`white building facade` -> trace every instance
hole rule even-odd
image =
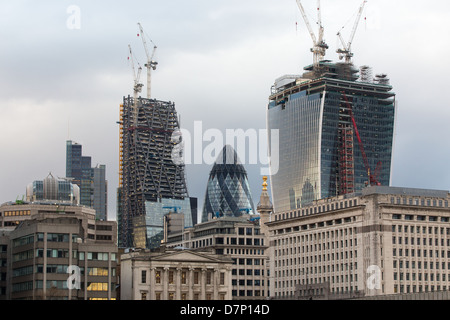
[[[166,250],[156,251],[143,250],[127,253],[121,256],[121,269],[120,292],[121,300],[226,300],[231,299],[231,270],[232,262],[230,258],[221,257],[211,253],[188,250]]]
[[[269,231],[270,245],[273,251],[270,268],[270,286],[271,297],[277,299],[295,298],[300,299],[319,298],[323,299],[377,296],[399,293],[415,293],[448,290],[450,286],[450,212],[448,191],[384,187],[377,186],[364,189],[360,195],[349,195],[315,201],[311,206],[285,212],[275,212],[267,224]]]

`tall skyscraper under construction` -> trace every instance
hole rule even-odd
[[[277,174],[271,175],[271,182],[274,211],[279,212],[304,207],[316,200],[359,191],[367,185],[389,185],[394,131],[395,95],[386,75],[382,74],[372,77],[370,68],[366,67],[356,68],[351,61],[350,40],[349,45],[337,51],[345,61],[335,62],[324,59],[325,51],[328,47],[323,40],[323,29],[320,19],[320,6],[319,9],[319,41],[313,36],[314,46],[311,50],[314,54],[314,63],[304,68],[303,75],[287,75],[276,80],[269,98],[267,113],[267,122],[269,133],[273,129],[279,129],[279,146],[270,145],[270,152],[278,152]],[[352,41],[365,1],[361,8],[351,36]],[[306,16],[299,0],[296,0],[306,21]]]
[[[179,164],[171,158],[176,144],[172,136],[179,127],[179,122],[174,103],[140,97],[136,99],[129,96],[124,98],[121,108],[120,135],[120,165],[118,199],[118,210],[119,246],[126,247],[155,248],[159,246],[163,236],[164,216],[171,212],[184,213],[185,227],[193,226],[191,204],[186,185],[184,164]]]

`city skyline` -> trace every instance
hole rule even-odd
[[[73,13],[68,11],[70,4],[47,1],[41,4],[8,2],[3,8],[1,22],[3,33],[5,49],[1,54],[3,107],[0,124],[6,133],[0,139],[0,146],[7,156],[3,157],[0,190],[0,203],[12,201],[25,195],[27,183],[45,176],[49,172],[62,177],[65,171],[65,141],[72,139],[82,144],[87,154],[100,163],[106,164],[109,189],[108,217],[115,219],[116,213],[115,192],[118,182],[119,105],[123,97],[132,93],[133,78],[128,60],[128,44],[132,45],[140,63],[144,64],[142,44],[137,36],[137,22],[141,22],[147,32],[158,46],[156,58],[160,65],[153,75],[153,96],[158,99],[174,101],[184,127],[192,130],[193,121],[202,120],[205,128],[227,129],[242,128],[264,129],[268,94],[275,79],[284,74],[301,73],[304,66],[312,63],[311,42],[295,1],[274,2],[269,1],[219,2],[196,1],[194,8],[186,9],[181,1],[169,4],[134,1],[126,4],[78,1],[74,5],[80,9],[80,29],[70,29],[67,24]],[[450,5],[444,1],[433,1],[424,6],[417,1],[375,2],[369,1],[353,46],[355,65],[370,65],[376,73],[388,73],[398,100],[397,126],[395,136],[391,185],[449,190],[450,174],[446,169],[450,152],[440,141],[450,133],[445,121],[450,115],[441,97],[444,90],[445,76],[450,68],[439,59],[450,51],[450,46],[443,40],[450,25],[445,18],[450,10]],[[342,19],[331,16],[336,10],[336,3],[322,1],[326,40],[331,46],[326,58],[336,60],[335,35],[342,25],[352,18],[361,1],[343,1]],[[198,198],[201,209],[209,172],[209,165],[194,165],[186,166],[189,195]],[[261,178],[259,165],[246,165],[251,191],[258,193]],[[304,2],[305,9],[311,14],[315,1]],[[343,32],[348,33],[351,25],[347,25]],[[85,120],[86,109],[90,116]]]

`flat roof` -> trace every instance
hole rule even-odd
[[[362,189],[362,196],[374,194],[391,194],[400,195],[417,196],[421,196],[442,198],[446,198],[449,194],[449,190],[440,190],[428,189],[414,188],[400,187],[378,186],[372,186]]]

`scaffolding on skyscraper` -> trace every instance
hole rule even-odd
[[[175,164],[172,159],[172,151],[175,144],[172,138],[172,133],[180,127],[174,103],[139,97],[137,103],[139,107],[137,114],[133,106],[136,102],[131,96],[124,97],[121,113],[121,149],[122,159],[121,164],[122,186],[122,208],[123,212],[121,222],[122,226],[120,240],[126,247],[133,244],[132,226],[134,217],[142,217],[146,215],[145,201],[157,202],[163,198],[178,199],[185,199],[188,195],[185,179],[184,165]]]

